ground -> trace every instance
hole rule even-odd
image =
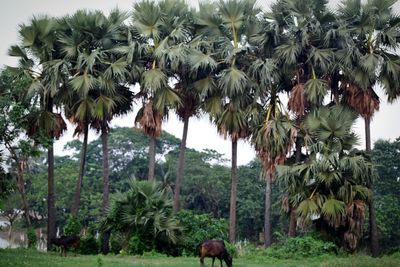
[[[65,258],[54,252],[46,253],[28,249],[0,249],[0,267],[91,267],[123,267],[127,266],[154,267],[158,266],[167,267],[196,267],[200,266],[198,258],[192,257],[169,257],[157,255],[137,256],[107,255],[109,256],[97,255],[80,255],[74,256],[72,252]],[[266,257],[260,258],[238,258],[233,260],[233,267],[268,267],[291,266],[296,267],[307,266],[336,267],[356,266],[365,267],[386,266],[390,267],[400,266],[400,252],[391,256],[386,256],[378,258],[373,258],[361,255],[345,257],[323,256],[323,257],[292,260],[293,259],[281,260]],[[211,266],[211,259],[206,258],[206,266]],[[219,262],[215,266],[219,266]]]

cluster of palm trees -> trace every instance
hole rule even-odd
[[[60,18],[42,16],[33,18],[28,25],[20,25],[21,44],[9,48],[10,55],[19,57],[19,71],[30,77],[31,83],[28,92],[42,112],[31,117],[29,133],[39,140],[47,139],[48,158],[48,240],[55,236],[54,187],[54,155],[52,143],[66,128],[61,113],[76,125],[75,133],[84,135],[80,165],[72,213],[76,216],[79,210],[80,193],[84,171],[89,126],[101,132],[103,148],[103,211],[109,207],[107,135],[112,117],[131,111],[134,101],[142,106],[135,120],[149,137],[149,180],[154,180],[156,138],[161,134],[162,122],[173,110],[185,124],[177,169],[174,196],[174,211],[179,210],[179,200],[189,119],[202,113],[208,114],[220,133],[232,140],[232,158],[229,241],[235,242],[237,174],[237,143],[240,138],[251,140],[263,165],[263,173],[266,181],[265,216],[265,246],[271,245],[271,190],[277,166],[284,163],[292,152],[296,163],[304,162],[302,150],[306,145],[306,136],[303,131],[305,118],[313,110],[326,104],[330,95],[331,105],[348,105],[365,119],[367,142],[366,151],[370,151],[369,123],[380,102],[374,91],[375,85],[380,84],[391,102],[400,95],[400,58],[395,52],[400,40],[399,29],[400,18],[391,11],[395,0],[368,0],[365,4],[358,0],[344,0],[333,13],[328,8],[325,0],[279,0],[272,4],[270,11],[266,12],[257,7],[254,0],[231,0],[199,3],[199,9],[192,9],[182,0],[143,0],[135,3],[130,14],[115,9],[107,16],[98,11],[78,11],[74,14]],[[373,255],[377,254],[377,234],[374,209],[370,201],[370,220]],[[288,112],[281,98],[285,92],[289,95]],[[288,205],[295,223],[295,202]],[[135,95],[131,89],[135,84],[141,87]]]

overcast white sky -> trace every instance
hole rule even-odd
[[[117,1],[105,0],[37,0],[33,1],[21,0],[3,0],[0,12],[0,68],[4,65],[16,66],[16,62],[14,58],[7,56],[7,51],[10,46],[18,42],[17,35],[18,25],[22,23],[27,23],[33,15],[46,14],[53,16],[59,16],[72,13],[79,9],[97,9],[107,12],[116,7],[126,11],[130,11],[133,5],[134,1],[130,0],[121,0]],[[231,151],[231,142],[218,135],[216,128],[209,123],[208,116],[200,119],[193,118],[190,120],[187,146],[199,150],[206,148],[214,149],[221,153],[225,154],[227,159],[230,159]],[[373,142],[379,139],[394,139],[400,136],[400,106],[398,101],[390,105],[386,103],[386,99],[382,92],[378,90],[381,101],[380,111],[375,114],[371,126],[371,133]],[[255,157],[254,151],[248,143],[241,141],[238,148],[238,165],[246,164]],[[181,138],[183,126],[175,116],[171,114],[168,121],[163,125],[163,129],[169,132],[179,138]],[[116,120],[113,125],[133,127],[134,123],[134,115],[137,111],[136,107],[134,113]],[[57,142],[55,147],[56,153],[60,153],[65,142],[72,139],[72,126],[69,125],[70,130]],[[363,122],[359,119],[354,130],[360,137],[363,145],[364,140],[364,127]],[[267,6],[273,1],[267,0],[258,0],[263,6]],[[400,11],[400,1],[397,1],[395,10]],[[189,0],[188,3],[196,6],[197,0]],[[340,1],[330,1],[331,6]],[[96,136],[92,133],[92,139]]]

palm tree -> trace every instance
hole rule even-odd
[[[244,70],[249,61],[245,56],[248,51],[248,39],[251,35],[254,29],[254,20],[258,10],[255,6],[255,1],[230,0],[228,1],[219,1],[218,3],[200,4],[200,9],[196,23],[203,41],[211,42],[215,49],[214,56],[219,64],[215,74],[215,87],[218,89],[208,95],[205,105],[207,112],[213,117],[218,129],[219,133],[225,137],[230,136],[232,143],[231,190],[229,228],[229,236],[230,242],[235,242],[236,236],[236,209],[237,187],[237,141],[241,138],[246,138],[249,134],[249,129],[247,117],[244,111],[244,107],[248,100],[250,88],[248,78]]]
[[[179,105],[181,101],[178,95],[168,84],[168,77],[163,59],[165,54],[165,50],[171,42],[176,42],[183,38],[178,32],[183,29],[179,23],[174,24],[175,16],[169,16],[177,10],[182,10],[183,1],[166,0],[158,3],[148,0],[135,3],[132,18],[132,33],[140,39],[143,45],[144,52],[142,56],[144,71],[141,78],[141,91],[138,95],[143,97],[143,105],[136,117],[135,121],[139,123],[149,137],[149,162],[148,181],[154,180],[155,161],[156,149],[156,138],[160,136],[162,129],[162,120],[168,113],[168,107]]]
[[[370,123],[375,111],[379,109],[379,99],[374,90],[375,85],[380,83],[390,102],[397,98],[400,93],[399,81],[400,79],[397,74],[400,70],[399,56],[394,53],[398,45],[398,41],[397,37],[399,16],[394,14],[392,8],[396,1],[389,0],[381,1],[372,0],[363,4],[358,0],[349,0],[342,2],[338,9],[338,17],[340,22],[344,25],[346,36],[344,45],[338,52],[338,56],[341,62],[341,67],[343,72],[342,87],[344,94],[344,101],[355,110],[364,118],[365,124],[365,142],[367,154],[371,152],[371,146]],[[378,235],[375,209],[373,202],[369,202],[371,250],[373,256],[378,256],[379,252]],[[368,185],[372,190],[372,183]]]
[[[66,125],[61,116],[53,112],[54,98],[60,88],[64,83],[65,67],[65,62],[60,60],[60,56],[57,46],[57,30],[61,27],[54,18],[44,16],[32,18],[29,25],[20,25],[19,33],[22,41],[19,46],[12,46],[9,50],[9,55],[19,57],[19,67],[27,76],[31,82],[28,92],[39,99],[41,111],[29,115],[29,125],[28,134],[40,140],[44,137],[49,140],[45,145],[48,149],[47,164],[48,162],[48,195],[47,200],[48,206],[47,243],[48,249],[51,249],[51,239],[55,237],[56,233],[54,171],[54,157],[53,142],[54,138],[59,138],[64,130],[66,130]]]
[[[169,243],[175,243],[179,240],[181,229],[178,224],[178,221],[173,217],[172,208],[172,202],[167,190],[157,183],[148,181],[139,181],[131,180],[128,191],[126,193],[118,195],[112,205],[107,216],[101,223],[101,230],[106,231],[122,232],[126,237],[125,245],[132,237],[138,238],[143,245],[134,253],[143,253],[146,247],[149,251],[153,249],[163,249],[159,246],[166,240]]]
[[[313,111],[308,115],[305,121],[307,135],[305,139],[310,155],[306,162],[289,167],[278,167],[278,179],[283,182],[285,190],[289,189],[291,197],[303,225],[315,221],[320,230],[325,231],[329,234],[333,232],[341,236],[350,250],[354,251],[357,247],[362,231],[365,203],[370,202],[371,192],[366,185],[374,176],[373,165],[363,156],[352,148],[357,142],[356,136],[350,131],[358,115],[343,106],[333,106],[329,108],[324,107]],[[298,188],[294,188],[290,181],[294,181]],[[339,227],[345,227],[342,233]]]
[[[280,87],[280,91],[285,91],[290,92],[288,104],[288,108],[294,115],[297,128],[300,128],[305,115],[312,106],[319,106],[323,103],[324,98],[328,91],[330,77],[335,75],[338,71],[334,66],[334,55],[331,40],[335,38],[329,38],[328,34],[333,27],[334,17],[332,13],[327,10],[325,1],[308,0],[307,2],[292,0],[282,0],[273,4],[271,8],[271,12],[265,14],[265,20],[262,21],[260,35],[261,43],[264,47],[264,53],[273,53],[273,57],[278,61],[282,79]],[[296,140],[295,153],[294,160],[299,163],[302,159],[301,151],[303,144],[303,138],[300,130]],[[296,230],[296,215],[289,202],[288,212],[290,213],[289,236],[294,237]],[[265,36],[263,41],[261,36]]]
[[[73,16],[64,18],[64,20],[68,26],[60,39],[63,54],[70,63],[70,70],[72,78],[65,93],[66,113],[70,120],[77,124],[75,134],[84,134],[84,140],[81,152],[80,169],[72,211],[73,215],[77,216],[79,208],[81,187],[84,174],[89,125],[102,132],[103,148],[103,213],[107,209],[109,201],[107,141],[108,123],[117,112],[123,113],[130,109],[129,98],[128,89],[121,84],[132,78],[128,68],[127,57],[125,53],[126,47],[122,45],[126,34],[123,23],[127,18],[126,14],[114,9],[107,18],[100,12],[77,11]]]

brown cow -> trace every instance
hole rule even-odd
[[[228,267],[232,267],[232,259],[229,253],[228,253],[222,240],[207,240],[202,242],[199,246],[199,255],[200,259],[201,267],[204,267],[204,258],[207,257],[212,257],[212,266],[214,266],[214,264],[215,258],[219,258],[221,266],[222,267],[222,261],[223,259]]]
[[[64,250],[64,255],[66,258],[66,252],[68,247],[74,247],[76,253],[76,250],[79,246],[80,240],[79,236],[76,236],[72,235],[70,236],[62,236],[59,238],[55,238],[51,239],[52,244],[61,247],[61,254],[62,256]]]

